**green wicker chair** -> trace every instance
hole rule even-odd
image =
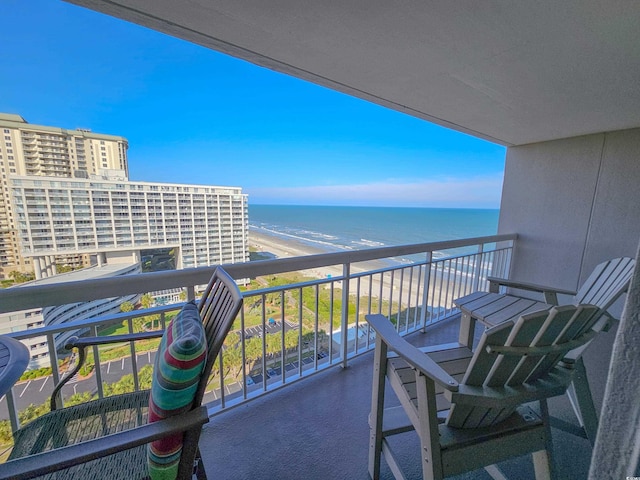
[[[8,462],[0,465],[0,479],[56,478],[65,479],[125,479],[130,480],[148,478],[147,455],[147,443],[183,432],[183,445],[178,467],[178,479],[190,479],[195,473],[199,479],[206,477],[199,453],[198,442],[202,426],[208,422],[207,407],[201,405],[209,375],[227,334],[242,305],[242,297],[233,279],[221,268],[217,267],[197,307],[204,327],[207,342],[206,361],[198,382],[192,406],[188,412],[151,423],[147,422],[150,391],[146,390],[109,397],[70,407],[55,409],[55,398],[63,383],[59,384],[52,397],[52,411],[28,424],[13,434],[15,445]],[[146,333],[98,338],[74,339],[71,346],[79,349],[80,359],[75,370],[65,377],[64,382],[73,377],[82,364],[87,346],[162,336],[163,332]]]

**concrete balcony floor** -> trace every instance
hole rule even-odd
[[[351,361],[348,369],[334,368],[214,417],[203,431],[200,446],[209,478],[242,480],[305,479],[330,479],[369,480],[367,465],[373,353],[371,352]],[[591,445],[587,440],[553,428],[554,458],[558,479],[575,480],[587,478],[591,454]],[[397,452],[404,452],[400,460],[408,479],[422,479],[419,458],[419,446],[415,432],[395,436],[392,444]],[[407,338],[416,345],[440,344],[457,340],[459,319],[454,319],[430,328],[426,334],[416,333]],[[534,478],[531,456],[523,456],[498,465],[509,478],[518,480]],[[576,424],[567,396],[563,396],[550,400],[550,414]],[[450,478],[461,479],[488,479],[492,478],[483,470]],[[382,479],[394,478],[383,460]],[[390,387],[387,405],[398,403]]]

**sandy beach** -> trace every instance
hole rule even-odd
[[[417,294],[416,289],[418,281],[416,268],[412,279],[410,275],[411,269],[405,270],[402,283],[398,272],[395,276],[393,284],[391,286],[391,274],[385,274],[382,290],[379,282],[374,278],[370,287],[368,277],[363,278],[360,283],[360,293],[368,295],[371,290],[371,297],[379,297],[381,292],[384,299],[392,298],[394,302],[400,302],[404,307],[417,305],[422,297],[422,287]],[[275,236],[249,230],[249,246],[256,251],[261,253],[264,258],[281,258],[329,253],[327,250],[309,245],[296,239]],[[442,286],[443,291],[441,296],[438,281],[435,290],[433,283],[430,289],[430,293],[436,301],[431,302],[435,307],[449,305],[454,292],[451,284],[448,289],[446,281]],[[328,278],[342,275],[342,268],[338,266],[333,266],[302,271],[306,275],[318,278]],[[383,267],[383,263],[379,261],[373,261],[353,267],[353,272],[374,270]],[[355,293],[357,289],[356,281],[352,280],[349,288],[351,292]]]

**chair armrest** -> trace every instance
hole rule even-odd
[[[505,286],[518,289],[539,292],[543,294],[546,303],[558,305],[557,296],[559,294],[572,296],[576,296],[577,291],[563,289],[525,282],[517,281],[495,277],[486,277],[490,284],[489,291],[497,294],[500,286]]]
[[[454,392],[458,390],[458,382],[427,355],[408,342],[397,333],[389,320],[384,316],[380,314],[366,315],[365,318],[375,331],[378,336],[387,344],[389,349],[397,353],[399,356],[413,367],[445,389]]]
[[[157,330],[159,331],[133,333],[129,334],[95,337],[71,337],[64,346],[68,351],[72,348],[83,348],[96,345],[105,345],[107,344],[156,338],[160,338],[163,334],[165,330]]]
[[[26,480],[81,464],[154,441],[172,434],[202,427],[209,420],[206,406],[202,406],[187,413],[96,439],[65,447],[9,461],[0,465],[0,480]]]
[[[155,338],[163,336],[164,330],[134,333],[129,334],[97,337],[84,337],[80,338],[75,336],[71,337],[65,344],[65,349],[70,350],[73,348],[78,348],[79,358],[77,363],[73,370],[65,375],[55,387],[50,398],[50,410],[56,410],[58,406],[56,399],[59,397],[59,393],[64,386],[80,371],[86,360],[86,348],[90,346],[106,345],[107,344]]]

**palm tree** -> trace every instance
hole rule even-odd
[[[129,301],[124,301],[120,306],[120,308],[121,312],[125,313],[130,312],[134,309],[134,305]]]
[[[140,298],[140,303],[144,309],[147,309],[151,307],[153,303],[153,298],[150,294],[146,293]]]

